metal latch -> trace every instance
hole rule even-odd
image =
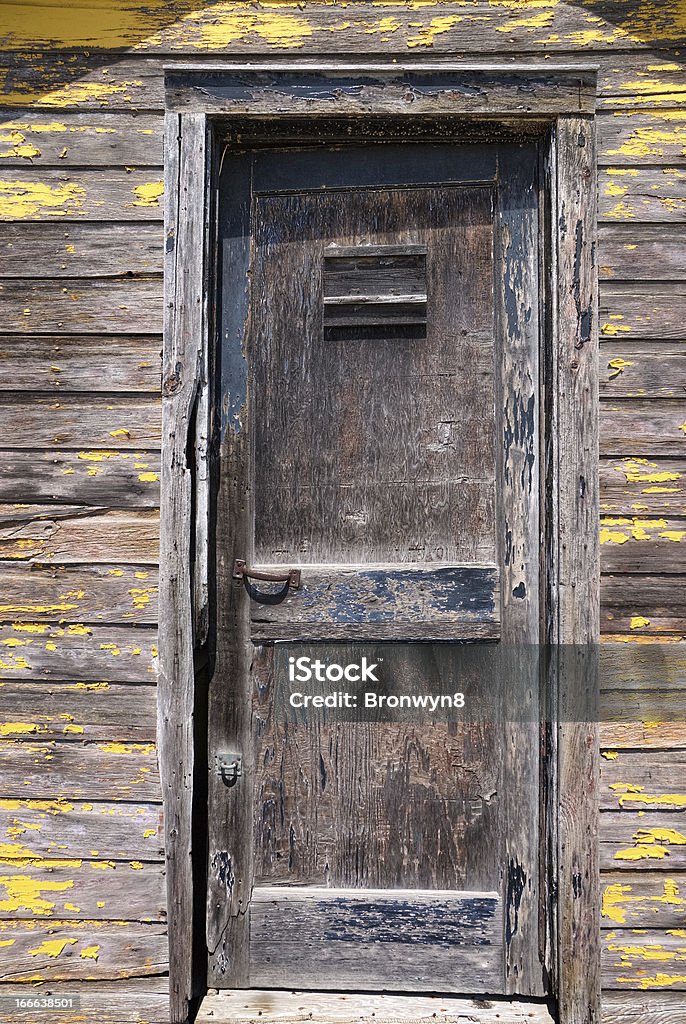
[[[215,772],[222,780],[225,785],[229,788],[233,787],[242,775],[242,756],[235,752],[223,752],[215,755]]]

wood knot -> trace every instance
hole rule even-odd
[[[169,397],[174,395],[180,390],[182,383],[179,363],[175,369],[162,383],[162,395],[165,397]]]

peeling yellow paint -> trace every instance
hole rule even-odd
[[[628,206],[624,202],[620,201],[613,209],[607,211],[606,216],[609,218],[624,220],[629,220],[637,218],[635,212]],[[603,333],[610,333],[612,332],[607,332],[603,330]]]
[[[64,726],[63,731],[66,734],[84,734],[84,727],[80,725],[73,724],[69,724]]]
[[[639,615],[631,616],[630,623],[630,629],[634,629],[643,628],[650,625],[650,621],[649,619]]]
[[[609,360],[607,368],[613,371],[609,376],[610,380],[616,379],[623,372],[625,368],[636,365],[633,361],[628,361],[620,357]]]
[[[97,962],[99,953],[101,947],[98,945],[93,945],[85,948],[79,954],[81,958],[86,959],[91,959]]]
[[[66,939],[57,939],[45,940],[38,948],[28,951],[28,955],[33,956],[44,955],[53,958],[58,958],[66,947],[66,946],[75,944],[79,941],[75,938],[68,938]]]
[[[143,867],[143,863],[139,861],[131,861],[130,864],[131,868],[135,870],[141,870]]]
[[[164,185],[163,181],[156,181],[134,187],[134,192],[137,198],[132,205],[146,208],[159,206],[159,200],[163,193],[164,189]]]
[[[646,459],[634,458],[623,459],[623,466],[614,468],[619,472],[624,472],[627,483],[647,482],[651,483],[674,482],[680,480],[682,474],[676,471],[658,471],[657,464]]]
[[[603,751],[602,754],[603,758],[609,761],[615,761],[618,757],[618,751]]]
[[[606,323],[601,326],[601,333],[606,336],[615,336],[621,333],[630,333],[632,329],[630,326],[610,323]]]
[[[158,830],[154,829],[148,829],[144,831],[143,836],[144,839],[152,837],[156,835]]]
[[[79,185],[69,182],[55,187],[39,182],[0,180],[0,218],[7,220],[28,219],[42,215],[55,216],[82,214],[81,208],[85,198],[85,190]]]
[[[601,545],[609,543],[622,544],[629,540],[629,535],[620,531],[615,531],[607,529],[601,528],[600,533],[600,543]]]
[[[146,472],[139,474],[138,479],[142,482],[155,482],[159,481],[159,474],[152,472]]]
[[[156,747],[154,743],[140,744],[135,744],[120,742],[109,742],[107,743],[98,744],[99,749],[106,753],[119,754],[134,754],[149,755],[155,752]]]
[[[47,726],[34,723],[9,722],[0,724],[0,736],[20,735],[27,734],[33,734],[47,731]]]
[[[119,457],[120,453],[118,451],[104,450],[98,451],[82,451],[78,453],[78,457],[80,460],[92,462],[98,462]]]
[[[25,875],[14,875],[12,876],[0,876],[0,886],[4,887],[6,895],[0,902],[0,911],[11,913],[19,911],[29,911],[37,916],[48,916],[55,907],[55,903],[43,898],[42,892],[64,892],[74,887],[74,880],[68,880],[61,882],[36,879]]]

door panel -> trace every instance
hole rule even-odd
[[[522,673],[490,681],[501,707],[497,722],[478,722],[460,714],[394,716],[289,706],[287,659],[305,655],[341,662],[383,662],[383,693],[451,693],[456,687],[457,646],[432,640],[534,644],[538,642],[538,344],[536,155],[533,147],[373,146],[244,156],[226,163],[223,182],[223,376],[229,406],[247,360],[247,399],[223,440],[217,518],[219,574],[217,656],[210,689],[210,767],[219,752],[241,754],[243,775],[230,787],[212,770],[209,780],[208,973],[213,985],[542,994],[545,990],[539,945],[540,821],[537,675]],[[236,557],[260,571],[300,569],[301,588],[229,579]],[[533,711],[528,722],[508,719],[505,701]],[[250,283],[243,316],[238,315],[246,277]]]

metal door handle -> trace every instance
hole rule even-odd
[[[284,582],[288,583],[289,588],[296,590],[300,588],[301,582],[301,570],[297,569],[288,569],[281,572],[269,572],[249,568],[244,560],[240,559],[234,560],[233,575],[233,579],[254,579],[275,582]]]

